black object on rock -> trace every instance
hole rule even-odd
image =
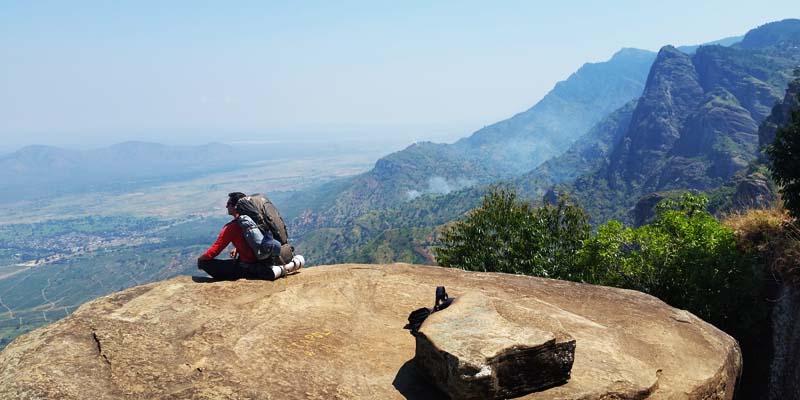
[[[419,329],[421,325],[428,316],[433,313],[445,309],[452,303],[455,298],[451,298],[447,294],[444,286],[437,286],[435,296],[435,303],[433,308],[420,308],[410,313],[408,319],[409,322],[403,328],[410,330],[413,336]]]

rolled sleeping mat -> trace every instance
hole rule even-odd
[[[276,279],[277,278],[293,273],[297,271],[303,267],[305,263],[304,257],[301,255],[297,255],[292,258],[292,261],[284,265],[279,265],[271,266]]]
[[[283,266],[286,269],[287,273],[291,273],[296,271],[300,269],[304,266],[305,262],[304,257],[301,255],[295,255],[292,259],[292,261]]]

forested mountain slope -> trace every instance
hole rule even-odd
[[[315,229],[345,226],[358,217],[370,211],[394,207],[422,195],[431,194],[444,194],[467,187],[510,178],[534,168],[544,161],[564,151],[578,138],[609,113],[640,95],[654,54],[643,50],[623,49],[606,62],[586,64],[564,81],[557,84],[552,91],[530,109],[511,118],[486,127],[453,144],[418,143],[378,160],[373,169],[348,181],[329,185],[313,192],[299,193],[288,212],[290,218],[303,214],[294,224],[300,235]]]
[[[386,262],[398,259],[418,263],[434,263],[430,250],[435,241],[436,227],[458,218],[479,204],[488,185],[476,185],[442,194],[421,196],[394,207],[369,211],[355,218],[347,225],[323,228],[307,232],[299,243],[299,250],[322,263],[345,262]],[[620,140],[637,102],[631,101],[602,120],[572,146],[569,151],[544,163],[534,170],[508,181],[498,181],[493,183],[519,188],[524,196],[538,200],[554,184],[567,181],[587,172],[599,169],[607,158],[613,144]]]
[[[798,29],[798,20],[785,20],[760,27],[749,32],[743,41],[728,48],[716,45],[691,48],[692,54],[684,53],[669,45],[662,49],[650,72],[641,98],[623,104],[598,122],[563,153],[516,177],[491,181],[476,180],[477,185],[443,194],[423,196],[392,206],[388,205],[359,213],[355,218],[343,218],[341,224],[332,223],[320,224],[311,213],[306,227],[317,226],[323,229],[303,231],[300,248],[321,258],[324,262],[353,261],[381,262],[396,259],[418,262],[431,262],[429,248],[435,241],[435,227],[458,217],[478,204],[488,183],[501,183],[518,188],[523,196],[536,201],[563,191],[570,193],[589,211],[594,223],[601,223],[611,218],[633,221],[631,211],[639,199],[651,192],[678,189],[712,190],[728,182],[757,156],[758,127],[777,100],[781,98],[794,66],[798,64],[798,48],[792,41],[792,32]],[[490,136],[488,128],[461,142],[480,143],[483,135]],[[765,36],[777,38],[775,43],[763,38],[764,31],[779,32]],[[502,140],[498,136],[493,141],[486,139],[484,145]],[[511,120],[496,124],[512,125]]]

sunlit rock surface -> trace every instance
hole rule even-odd
[[[121,398],[174,399],[223,399],[442,398],[441,394],[414,365],[415,338],[402,328],[410,310],[433,305],[435,286],[444,285],[452,297],[481,294],[509,324],[535,329],[532,316],[544,316],[561,332],[567,332],[577,342],[570,380],[566,384],[526,395],[526,399],[676,398],[695,399],[730,399],[741,367],[740,351],[734,339],[685,311],[677,310],[652,297],[633,291],[512,275],[468,272],[441,268],[398,264],[390,265],[341,265],[311,268],[277,282],[255,281],[200,283],[187,276],[137,287],[89,302],[67,318],[18,338],[0,353],[0,398],[116,399]]]
[[[415,336],[417,341],[415,365],[429,380],[452,398],[465,399],[499,399],[519,396],[565,383],[569,380],[574,359],[575,341],[563,328],[549,309],[546,313],[538,313],[529,308],[516,306],[512,303],[503,304],[479,293],[469,292],[458,298],[447,308],[433,314],[426,319]],[[505,312],[505,316],[500,313],[494,303],[498,304]],[[516,314],[513,319],[523,323],[511,322],[510,313]]]

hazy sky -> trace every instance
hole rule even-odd
[[[56,1],[0,0],[0,150],[12,150],[28,144],[50,144],[73,147],[95,147],[126,140],[199,143],[211,141],[273,140],[277,138],[343,140],[360,137],[449,141],[529,108],[554,85],[585,63],[606,60],[622,46],[656,50],[664,44],[687,45],[733,36],[770,21],[800,16],[797,0],[759,2],[751,1],[467,1],[455,2],[433,1],[338,1]]]

